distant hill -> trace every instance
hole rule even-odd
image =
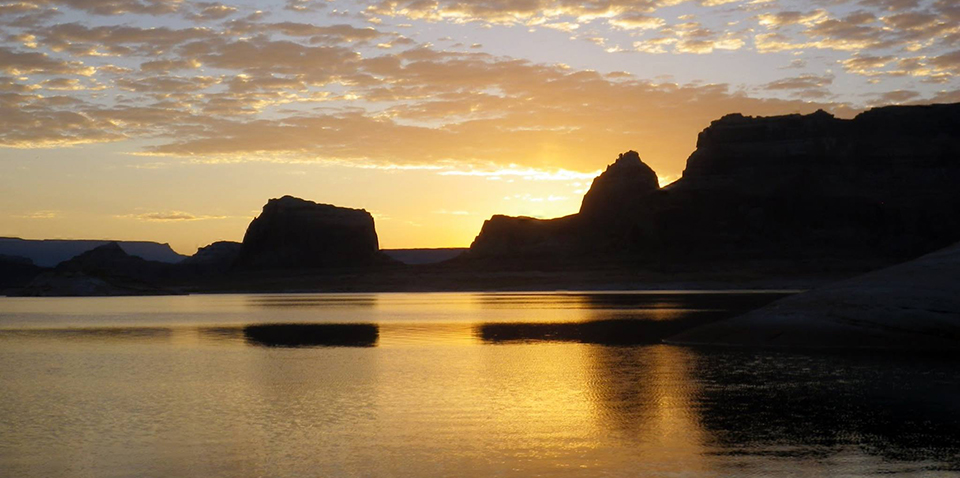
[[[0,254],[0,291],[10,288],[17,288],[27,284],[46,269],[37,266],[28,258]]]
[[[37,276],[27,285],[14,293],[14,295],[33,296],[107,296],[130,295],[163,295],[174,294],[178,292],[159,285],[175,279],[181,266],[173,264],[147,260],[127,254],[115,241],[92,249],[61,263],[51,271],[45,272]]]
[[[128,254],[148,260],[167,263],[176,263],[188,257],[177,253],[167,244],[145,241],[75,240],[28,240],[17,238],[2,237],[0,241],[0,255],[18,256],[30,259],[36,265],[42,267],[53,267],[62,262],[95,248],[115,241]]]
[[[468,248],[444,248],[422,249],[410,248],[412,249],[384,249],[380,251],[384,253],[395,260],[405,264],[411,265],[430,264],[442,262],[456,257],[463,253]]]

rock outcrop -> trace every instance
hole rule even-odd
[[[525,258],[551,256],[562,256],[577,250],[578,233],[582,230],[578,215],[573,215],[560,218],[546,220],[528,217],[516,217],[501,215],[495,215],[484,222],[480,232],[471,245],[469,251],[460,257],[468,260],[480,258],[519,257]]]
[[[692,329],[665,340],[673,344],[854,349],[859,348],[960,349],[960,243],[912,261],[783,299],[741,316]]]
[[[642,162],[638,153],[633,150],[619,155],[618,159],[612,164],[599,176],[594,179],[590,188],[582,200],[580,214],[592,218],[612,219],[612,217],[642,206],[643,198],[652,192],[659,189],[659,185],[657,175],[649,166]]]
[[[647,202],[659,189],[657,176],[650,167],[643,163],[636,151],[625,152],[599,176],[595,178],[584,198],[579,213],[555,219],[543,219],[497,215],[484,222],[480,232],[472,244],[466,258],[470,259],[505,256],[532,258],[554,258],[574,259],[595,253],[617,252],[629,248],[630,236],[635,228],[632,219],[647,206]]]
[[[200,268],[218,271],[226,271],[233,265],[240,252],[242,245],[241,243],[230,241],[219,241],[200,248],[195,254],[183,260],[180,264],[184,266]]]
[[[263,207],[261,215],[254,219],[248,227],[234,267],[249,269],[286,269],[365,266],[388,260],[380,252],[373,217],[365,210],[351,209],[313,202],[289,196],[271,200]]]
[[[550,220],[495,216],[485,223],[465,258],[495,261],[504,256],[518,257],[583,258],[591,256],[624,257],[673,263],[710,260],[769,260],[812,261],[833,258],[891,263],[942,248],[960,238],[960,104],[876,108],[845,121],[822,111],[813,114],[755,118],[732,114],[715,121],[699,135],[696,151],[689,158],[682,179],[658,189],[655,175],[634,152],[625,153],[594,182],[578,214]]]

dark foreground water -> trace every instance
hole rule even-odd
[[[386,476],[779,476],[953,475],[960,467],[960,361],[937,357],[909,358],[881,355],[823,355],[696,349],[658,344],[662,335],[771,300],[768,295],[571,293],[487,294],[242,295],[126,298],[36,299],[0,298],[0,476],[44,477],[181,476],[187,477]]]

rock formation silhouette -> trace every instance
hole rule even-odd
[[[600,175],[594,179],[589,190],[583,198],[579,214],[595,219],[602,219],[609,221],[620,214],[642,206],[643,198],[652,192],[659,189],[658,179],[656,174],[649,166],[642,162],[638,153],[633,150],[620,154],[617,160],[612,164]]]
[[[289,196],[271,200],[263,207],[261,215],[254,219],[248,227],[235,263],[235,267],[249,269],[289,269],[362,266],[390,260],[380,253],[373,217],[365,210],[352,209],[317,203]]]
[[[380,250],[373,218],[367,211],[321,204],[288,196],[268,201],[261,214],[250,223],[242,243],[212,243],[181,264],[162,264],[133,257],[115,244],[68,261],[52,272],[38,275],[24,294],[127,293],[133,289],[206,291],[527,289],[577,287],[636,287],[652,282],[705,283],[819,283],[904,261],[960,241],[960,104],[876,108],[847,121],[823,112],[768,117],[724,116],[703,129],[680,180],[660,188],[656,175],[634,150],[622,154],[592,183],[577,214],[551,219],[495,215],[485,222],[468,251],[439,263],[440,251],[395,251],[412,265],[402,265]],[[27,272],[10,275],[9,287],[16,288],[43,270],[14,264]],[[83,276],[93,281],[85,286],[73,278]],[[0,238],[0,246],[23,242]]]
[[[238,256],[241,248],[241,243],[230,241],[217,241],[206,246],[199,248],[195,254],[183,260],[180,264],[184,266],[191,266],[197,268],[208,269],[214,271],[225,271],[232,267]]]
[[[821,110],[813,114],[754,118],[736,114],[724,116],[700,133],[696,150],[689,158],[681,180],[658,189],[655,176],[633,151],[621,155],[592,185],[578,214],[550,220],[496,216],[485,222],[465,258],[494,262],[503,257],[521,258],[578,259],[615,256],[683,262],[719,259],[764,260],[774,258],[809,260],[828,258],[884,258],[887,262],[909,258],[941,248],[960,238],[960,104],[882,107],[865,112],[850,120],[839,119]]]

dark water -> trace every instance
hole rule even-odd
[[[764,351],[706,350],[658,344],[663,335],[755,306],[774,297],[761,294],[604,293],[486,294],[248,295],[82,299],[0,299],[0,476],[192,476],[856,476],[881,475],[946,476],[960,473],[960,361],[943,357],[902,357],[880,354],[805,354]]]

